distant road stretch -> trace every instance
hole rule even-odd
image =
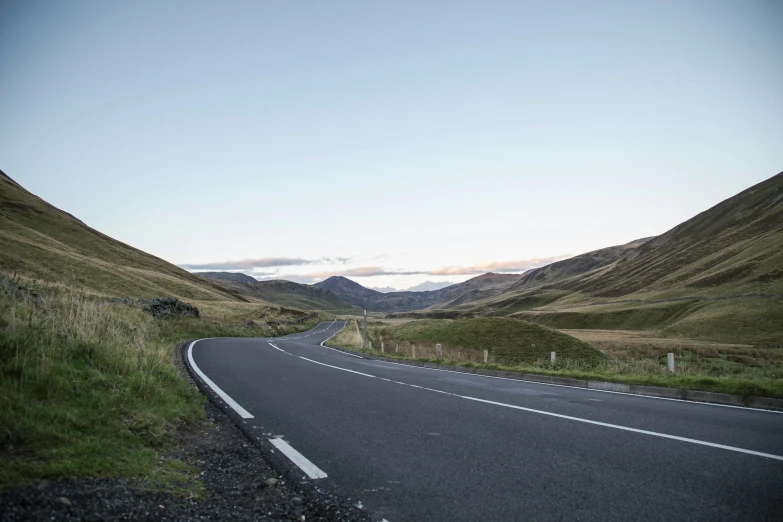
[[[352,356],[320,345],[345,325],[329,321],[308,332],[272,339],[225,338],[198,340],[188,350],[190,364],[199,375],[270,449],[282,453],[297,476],[363,504],[377,520],[399,521],[560,520],[750,520],[783,518],[783,415],[779,413],[534,383],[395,364]]]

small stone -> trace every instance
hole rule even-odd
[[[58,499],[58,503],[59,507],[66,509],[70,508],[71,506],[71,502],[65,497],[59,497]]]
[[[278,479],[274,478],[270,478],[266,480],[265,483],[268,487],[276,487],[278,483]]]
[[[291,502],[295,505],[302,505],[303,503],[303,502],[302,498],[298,497],[293,497],[291,500]]]

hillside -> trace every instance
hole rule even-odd
[[[302,310],[318,310],[336,313],[354,313],[359,310],[340,299],[330,291],[313,286],[282,280],[258,281],[251,277],[241,274],[218,272],[209,272],[197,274],[213,280],[218,286],[252,301],[261,301]]]
[[[621,256],[613,261],[609,258],[584,272],[569,275],[574,260],[586,267],[598,257],[593,253],[553,264],[528,273],[509,289],[491,298],[475,303],[462,312],[480,315],[509,315],[562,328],[642,328],[662,330],[670,335],[685,335],[714,340],[778,345],[783,344],[783,334],[779,327],[783,319],[783,172],[722,202],[655,238],[614,248]]]
[[[450,287],[450,291],[429,308],[436,309],[451,308],[463,306],[469,303],[494,296],[499,294],[506,290],[516,283],[520,279],[520,274],[506,274],[486,273]]]
[[[538,287],[548,284],[552,284],[585,274],[600,268],[607,267],[623,258],[631,259],[637,255],[640,247],[653,238],[644,238],[621,245],[601,249],[583,254],[564,260],[552,263],[543,267],[528,271],[512,285],[507,289],[510,291]]]
[[[234,301],[245,301],[241,297],[183,269],[109,237],[93,229],[71,215],[53,206],[24,189],[0,170],[0,271],[15,273],[34,279],[63,284],[75,284],[96,293],[117,296],[148,297],[154,295],[167,295],[188,299]]]
[[[382,328],[375,332],[377,345],[381,336],[388,344],[403,342],[426,343],[441,343],[446,346],[463,348],[471,350],[490,350],[494,355],[519,362],[532,361],[549,358],[551,351],[556,351],[561,358],[599,360],[603,358],[600,352],[586,343],[566,334],[534,324],[505,318],[474,318],[453,321],[430,319],[414,321],[399,325]]]

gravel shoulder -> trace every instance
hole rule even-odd
[[[208,400],[205,404],[207,418],[194,425],[182,426],[179,431],[178,448],[167,456],[196,466],[201,472],[199,479],[204,491],[200,498],[189,498],[185,489],[181,495],[156,491],[148,481],[135,479],[100,479],[72,478],[53,481],[43,481],[35,485],[8,489],[0,493],[0,521],[124,521],[128,520],[167,521],[267,520],[274,521],[370,521],[370,515],[350,501],[321,490],[311,481],[302,480],[282,461],[274,458],[267,448],[249,439],[223,411]]]

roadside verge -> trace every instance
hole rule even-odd
[[[783,399],[764,397],[753,397],[747,398],[737,395],[713,392],[666,387],[624,384],[620,383],[579,379],[482,368],[458,366],[416,360],[385,357],[351,350],[325,342],[324,346],[353,355],[360,354],[363,358],[419,367],[524,381],[551,385],[583,388],[618,393],[696,402],[779,411],[783,411]]]

